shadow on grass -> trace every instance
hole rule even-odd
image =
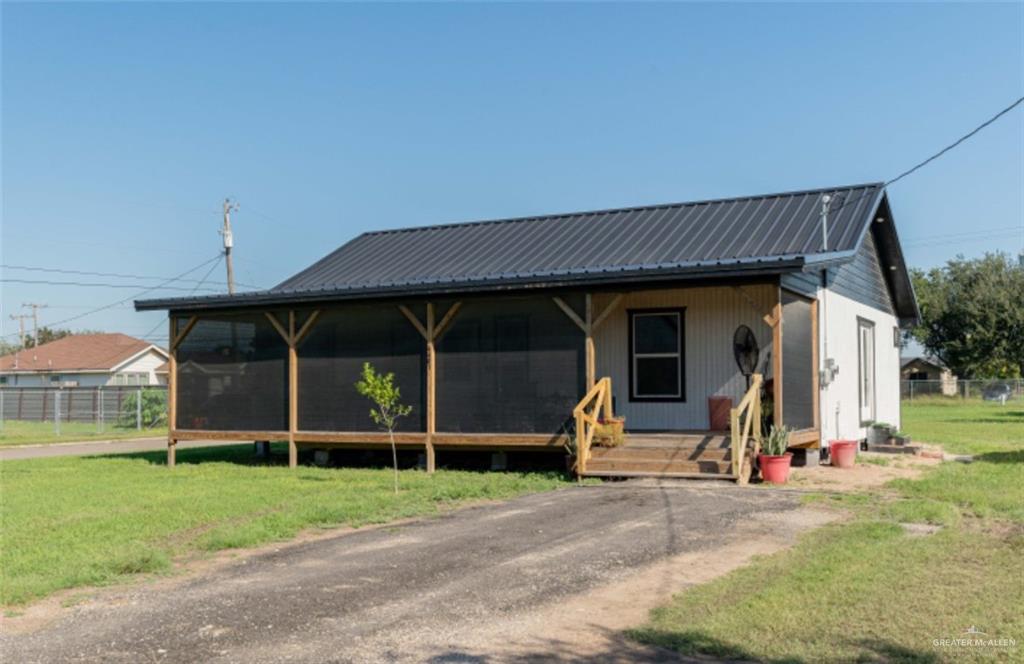
[[[250,443],[243,443],[236,445],[187,448],[178,448],[175,462],[180,465],[207,463],[230,463],[249,466],[288,466],[287,444],[273,444],[270,457],[260,457],[256,455],[254,445]],[[142,460],[155,465],[167,465],[167,451],[151,451],[104,455],[94,458],[113,458]]]
[[[989,452],[973,456],[976,462],[982,462],[1000,464],[1024,464],[1024,450]]]
[[[288,443],[271,443],[270,456],[257,456],[255,446],[251,443],[241,443],[237,445],[185,448],[179,448],[176,457],[177,466],[209,463],[226,463],[254,467],[288,467]],[[331,451],[328,468],[388,469],[392,467],[391,451],[387,449],[348,449]],[[545,452],[524,452],[508,454],[506,470],[516,472],[565,472],[564,456]],[[466,471],[491,471],[491,452],[458,452],[439,453],[439,468]],[[167,466],[166,450],[104,455],[96,458],[114,458],[142,460],[154,465]],[[399,470],[412,470],[420,467],[422,454],[419,450],[401,449],[397,452]],[[299,466],[319,467],[314,465],[314,449],[299,449]],[[307,474],[306,479],[314,477]]]
[[[709,657],[734,662],[768,662],[774,664],[810,662],[816,659],[812,656],[791,655],[773,658],[766,658],[738,645],[721,640],[699,630],[678,631],[644,628],[627,631],[628,636],[640,642],[679,653],[685,661],[707,662]],[[846,642],[860,649],[855,661],[874,661],[931,664],[942,661],[935,652],[914,649],[894,642],[882,639],[864,639]],[[696,659],[687,660],[687,655]],[[794,644],[797,649],[800,644]]]
[[[931,664],[943,661],[936,653],[916,650],[887,641],[879,639],[867,639],[856,642],[863,649],[873,653],[877,656],[873,658],[865,657],[866,653],[859,658],[860,661],[903,662],[919,664]]]

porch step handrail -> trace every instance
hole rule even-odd
[[[576,453],[575,469],[577,476],[582,476],[586,470],[586,463],[590,456],[590,449],[599,420],[599,415],[607,421],[613,418],[611,381],[610,377],[600,378],[574,408]]]
[[[745,484],[749,478],[742,473],[749,440],[753,439],[754,445],[753,454],[755,459],[760,450],[762,435],[761,389],[763,382],[763,374],[753,374],[750,387],[740,402],[738,406],[730,410],[730,421],[732,474],[739,484]]]

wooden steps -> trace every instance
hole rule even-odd
[[[590,457],[587,462],[585,475],[600,477],[663,477],[735,479],[732,473],[732,455],[729,436],[715,433],[673,433],[669,434],[628,434],[623,445],[618,447],[592,447]],[[744,464],[749,470],[749,458]]]

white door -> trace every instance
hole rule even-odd
[[[874,324],[869,321],[858,320],[859,371],[859,397],[860,419],[862,423],[874,420],[875,416],[875,363]]]

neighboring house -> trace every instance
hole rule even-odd
[[[118,333],[98,333],[67,336],[45,344],[0,357],[0,385],[7,387],[79,387],[151,385],[166,384],[166,375],[162,376],[155,370],[169,358],[165,350],[146,341]]]
[[[946,396],[953,396],[957,395],[958,382],[957,377],[937,359],[924,357],[911,357],[903,360],[901,368],[901,376],[903,381],[915,381],[914,394],[940,393]]]
[[[288,439],[293,465],[298,445],[371,447],[388,441],[368,418],[368,403],[353,388],[363,361],[393,373],[413,414],[402,421],[398,443],[425,451],[428,470],[438,449],[562,449],[568,443],[583,451],[578,469],[594,475],[648,474],[742,476],[749,435],[708,431],[723,410],[713,397],[745,406],[729,426],[749,422],[760,391],[750,389],[736,355],[742,354],[765,379],[774,421],[792,427],[791,445],[817,448],[830,439],[864,437],[866,423],[877,419],[899,425],[899,329],[916,323],[919,313],[882,183],[757,196],[364,233],[273,289],[248,293],[139,301],[137,310],[170,310],[171,464],[176,440],[188,438]],[[591,450],[592,414],[625,416],[628,442],[621,451]]]

